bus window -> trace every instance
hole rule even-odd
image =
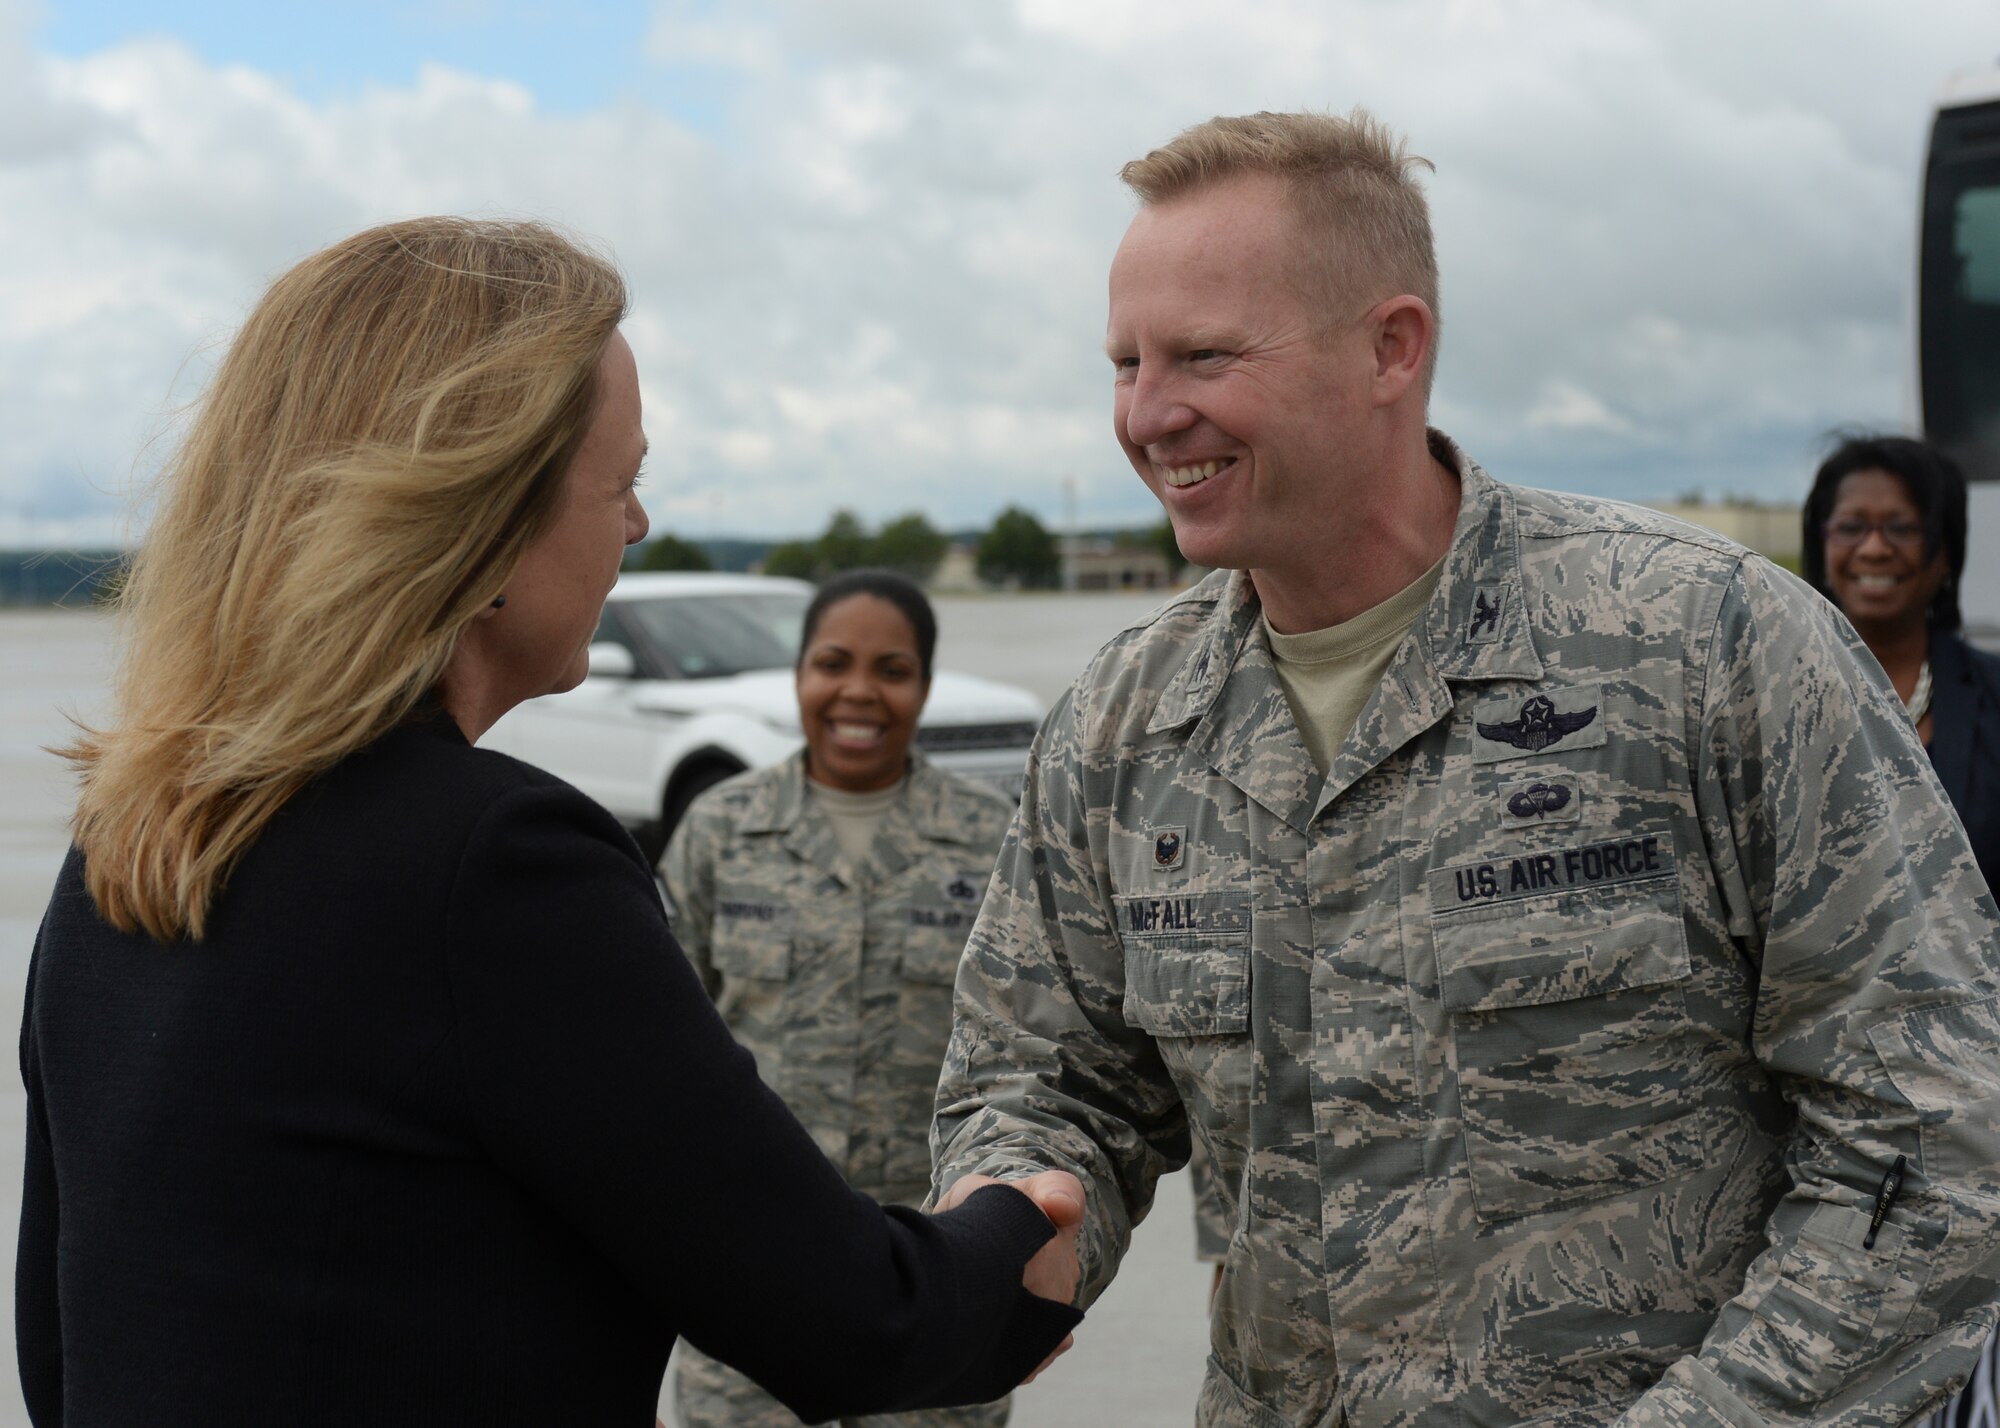
[[[1928,435],[1958,458],[1971,480],[2000,480],[2000,104],[1942,111],[1934,132],[1926,185],[1920,257],[1919,348],[1924,425]]]

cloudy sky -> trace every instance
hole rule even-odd
[[[1794,499],[1830,425],[1908,421],[1914,212],[1931,103],[1945,74],[2000,58],[2000,8],[1991,1],[1767,0],[561,0],[359,0],[274,7],[266,0],[0,0],[0,546],[112,539],[234,326],[271,277],[305,253],[371,222],[431,211],[550,217],[602,240],[629,273],[652,456],[647,500],[656,525],[691,535],[811,533],[840,505],[879,521],[916,508],[944,526],[979,524],[1010,502],[1060,521],[1068,478],[1085,524],[1142,523],[1155,513],[1109,432],[1110,371],[1101,353],[1106,265],[1130,212],[1118,164],[1215,112],[1367,104],[1429,156],[1447,326],[1433,417],[1504,479],[1642,500],[1690,491]]]

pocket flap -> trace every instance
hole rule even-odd
[[[1127,1021],[1156,1036],[1192,1036],[1240,1033],[1248,1028],[1251,904],[1249,893],[1222,891],[1113,899],[1125,951],[1126,989],[1123,1008]]]
[[[1920,1114],[1921,1168],[1927,1177],[1952,1184],[1959,1193],[2000,1201],[2000,1180],[1992,1168],[2000,1159],[2000,1133],[1986,1109],[2000,1092],[2000,998],[1946,1003],[1912,1011],[1870,1030],[1869,1038],[1896,1088]]]
[[[905,978],[912,981],[949,986],[953,985],[964,948],[977,918],[979,904],[929,904],[918,902],[910,904],[905,913],[907,921],[901,958],[901,969]]]
[[[764,898],[724,897],[718,897],[710,934],[712,963],[719,972],[743,977],[781,979],[789,975],[793,922],[792,909]]]
[[[1436,869],[1431,874],[1432,923],[1444,1006],[1453,1011],[1482,1011],[1563,1001],[1677,982],[1692,975],[1671,838],[1660,833]]]

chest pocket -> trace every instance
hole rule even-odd
[[[900,968],[905,979],[912,982],[950,987],[954,984],[959,963],[982,903],[985,881],[964,875],[946,880],[942,888],[913,898],[904,912],[905,926]]]
[[[1126,986],[1123,1008],[1126,1021],[1158,1037],[1189,1037],[1236,1034],[1248,1030],[1251,904],[1247,891],[1194,892],[1113,898],[1124,955]]]
[[[1670,841],[1663,835],[1624,844],[1593,844],[1587,864],[1578,849],[1433,871],[1431,922],[1460,1091],[1462,1122],[1477,1217],[1492,1222],[1634,1190],[1704,1168],[1708,1155],[1700,1038],[1689,1017],[1685,993],[1691,970]],[[1605,848],[1616,848],[1619,876],[1604,875]]]
[[[717,971],[731,977],[781,981],[790,975],[794,914],[789,906],[775,902],[761,888],[757,893],[738,895],[719,889],[710,935],[710,960]]]

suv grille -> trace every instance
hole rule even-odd
[[[928,753],[1014,748],[1024,748],[1031,743],[1036,732],[1036,725],[1030,721],[1001,723],[933,726],[920,726],[916,735],[916,744]]]

